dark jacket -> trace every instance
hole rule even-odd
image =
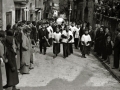
[[[19,82],[17,69],[15,56],[16,54],[16,52],[14,50],[12,46],[13,44],[13,37],[11,36],[7,36],[6,39],[6,44],[5,42],[6,50],[6,56],[8,60],[8,61],[5,65],[6,69],[7,83],[8,86],[14,86],[18,84]]]
[[[32,30],[30,36],[30,38],[34,40],[36,42],[38,37],[37,36],[37,29],[34,25],[31,30]]]
[[[114,45],[113,49],[120,52],[120,35],[116,36]]]
[[[40,39],[40,43],[41,41],[46,47],[47,45],[47,44],[46,40],[47,38],[48,40],[48,35],[49,33],[46,28],[44,31],[43,29],[39,29],[38,32],[38,38]],[[45,38],[46,37],[46,39]]]
[[[111,55],[112,53],[112,45],[111,40],[110,42],[106,42],[106,53],[107,55]]]

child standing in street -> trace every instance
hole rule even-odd
[[[82,52],[82,58],[86,58],[85,54],[89,54],[90,50],[91,37],[90,36],[88,33],[89,33],[88,30],[85,30],[85,34],[82,35],[81,41],[82,49],[81,48]]]
[[[56,27],[56,32],[54,32],[53,37],[53,52],[55,55],[56,57],[60,52],[60,44],[61,34],[59,28],[60,27]]]
[[[107,58],[107,60],[105,62],[109,64],[110,64],[110,57],[112,54],[113,43],[110,36],[108,36],[106,42],[105,46],[105,50],[104,51]]]

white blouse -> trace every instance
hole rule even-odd
[[[89,43],[87,44],[88,41],[91,41],[91,38],[89,34],[87,35],[83,34],[81,40],[82,41],[84,42],[86,46],[87,46],[91,45]],[[82,43],[82,45],[83,45],[83,44]]]
[[[49,38],[53,38],[53,29],[50,25],[47,29],[49,33]]]
[[[61,38],[61,33],[60,32],[58,33],[54,32],[53,35],[54,40],[55,39],[54,43],[61,43],[59,42]]]
[[[68,32],[67,34],[66,30],[63,30],[62,33],[62,35],[66,36],[67,37],[68,37]],[[62,42],[65,43],[67,43],[68,39],[68,38],[62,38]]]

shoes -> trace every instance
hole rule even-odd
[[[67,57],[64,56],[63,58],[65,59]]]
[[[2,89],[5,89],[9,87],[6,85],[2,87],[4,88]]]
[[[32,70],[30,69],[34,69],[34,67],[30,67],[29,69]]]
[[[19,90],[21,89],[16,89],[14,86],[12,90]]]
[[[118,68],[112,67],[112,69],[116,69]]]
[[[11,89],[14,90],[21,90],[19,89]]]
[[[86,54],[89,56],[90,54],[91,53]]]
[[[77,49],[78,49],[78,47],[74,47]]]
[[[84,56],[82,56],[82,58],[87,58]]]
[[[46,55],[45,51],[44,54],[45,55]]]

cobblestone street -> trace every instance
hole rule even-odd
[[[62,52],[55,58],[52,57],[54,56],[52,53],[52,47],[51,47],[47,50],[47,54],[45,55],[41,55],[43,54],[36,53],[34,57],[34,69],[30,71],[30,74],[24,75],[19,75],[20,81],[19,85],[17,87],[21,89],[22,90],[103,90],[101,89],[108,90],[119,90],[120,88],[119,82],[115,80],[110,74],[95,57],[91,54],[85,59],[81,58],[81,53],[77,50],[75,49],[73,54],[67,58],[65,60],[62,56]],[[4,74],[3,82],[5,85],[5,76]],[[37,51],[39,51],[38,48]],[[61,48],[62,50],[62,47]]]

